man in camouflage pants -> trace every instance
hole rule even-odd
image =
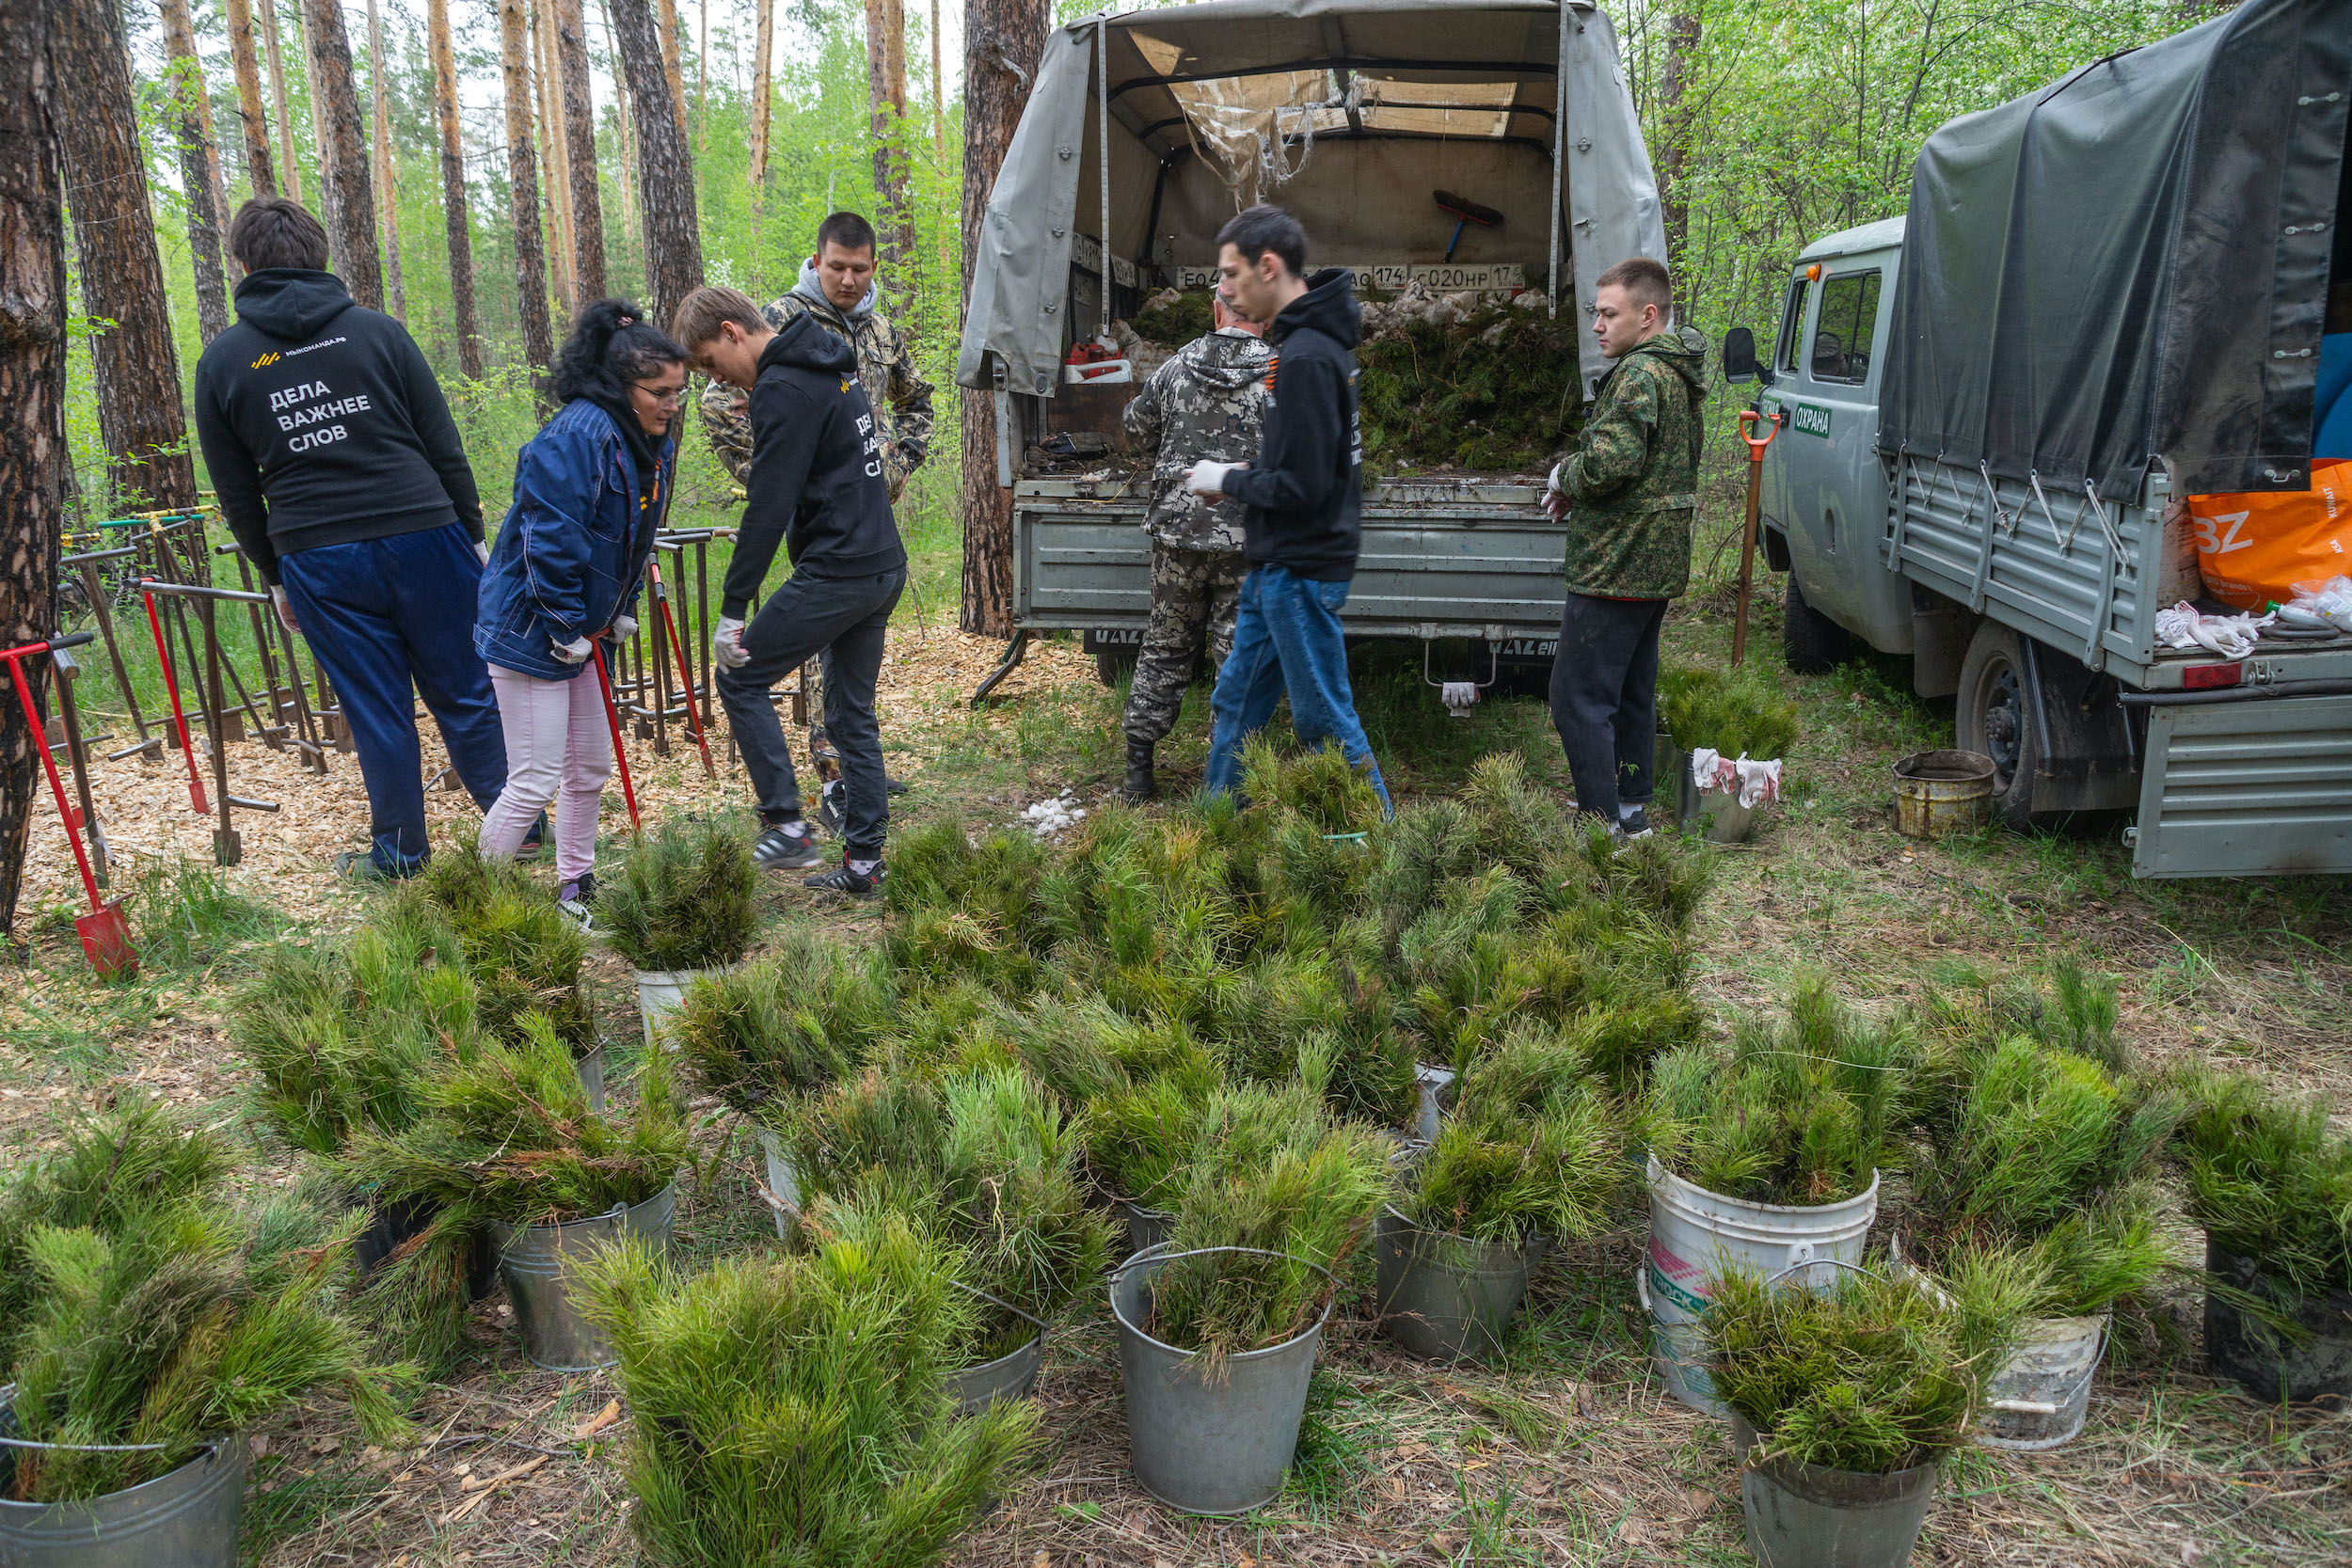
[[[1660,632],[1667,604],[1688,587],[1702,432],[1699,412],[1706,389],[1704,340],[1694,329],[1671,325],[1671,282],[1662,263],[1635,257],[1606,270],[1597,282],[1593,331],[1613,364],[1575,449],[1553,468],[1544,501],[1548,512],[1569,522],[1565,554],[1566,598],[1550,688],[1550,707],[1572,774],[1580,811],[1597,816],[1621,839],[1647,836],[1655,744]]]
[[[877,309],[875,230],[862,215],[842,211],[827,217],[818,230],[816,253],[803,262],[794,289],[760,311],[779,333],[797,315],[807,314],[851,348],[881,434],[884,474],[894,506],[913,473],[928,456],[933,429],[932,386],[918,374],[907,339]],[[713,449],[731,475],[740,483],[749,470],[753,443],[746,393],[713,378],[703,392],[700,407]],[[811,724],[809,739],[813,768],[820,781],[819,819],[834,832],[840,830],[839,771],[819,723]],[[802,680],[810,714],[822,714],[821,659],[816,680],[804,667]],[[904,786],[892,780],[891,792],[901,793]]]
[[[1126,750],[1125,799],[1139,802],[1155,797],[1154,748],[1174,725],[1194,670],[1193,644],[1204,635],[1211,668],[1221,667],[1232,645],[1238,595],[1245,573],[1242,506],[1232,499],[1210,502],[1186,491],[1185,475],[1198,460],[1246,462],[1256,459],[1273,357],[1258,325],[1243,320],[1218,297],[1213,307],[1215,330],[1186,345],[1159,367],[1124,411],[1123,423],[1138,455],[1154,460],[1144,528],[1152,540],[1151,613],[1123,718]]]

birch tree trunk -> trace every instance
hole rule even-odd
[[[248,181],[255,197],[270,197],[278,194],[254,39],[251,0],[225,0],[234,81],[238,96],[240,124]]]
[[[223,198],[213,159],[211,116],[187,0],[161,0],[160,11],[169,74],[167,85],[173,103],[173,122],[179,145],[201,341],[208,345],[230,323],[222,251]]]
[[[73,191],[73,228],[84,313],[116,323],[90,341],[100,429],[119,510],[193,507],[197,498],[180,382],[119,11],[113,0],[58,0],[46,7],[57,97],[63,111],[64,169]]]
[[[575,312],[608,294],[601,205],[597,185],[592,90],[581,0],[556,0],[556,65],[560,75],[575,258]]]
[[[375,218],[363,124],[358,104],[349,47],[339,0],[303,0],[314,110],[323,123],[321,182],[326,198],[326,225],[340,274],[356,302],[379,311],[385,306],[383,283],[375,239]]]
[[[549,243],[556,296],[568,316],[574,309],[577,292],[573,270],[575,249],[571,211],[567,148],[561,115],[561,93],[556,85],[554,0],[531,0],[534,61],[537,150],[548,184],[548,212],[551,230]]]
[[[967,300],[986,202],[1034,80],[1051,22],[1047,0],[967,0],[965,14],[965,116],[961,216],[963,295]],[[996,484],[994,399],[984,390],[961,397],[964,546],[960,623],[968,633],[1002,637],[1011,635],[1011,494]]]
[[[366,0],[370,47],[374,189],[390,304],[389,313],[405,323],[406,318],[405,286],[398,221],[396,166],[392,157],[388,87],[376,0]]]
[[[550,365],[553,349],[548,298],[548,283],[542,238],[541,196],[533,141],[533,122],[527,50],[528,19],[524,0],[499,0],[512,221],[514,225],[518,310],[526,360],[544,374]]]
[[[52,53],[68,21],[66,4],[0,4],[0,639],[10,646],[48,636],[56,629],[55,587],[64,518],[59,488],[66,466],[63,409],[68,346],[64,326],[69,312],[63,228],[62,118],[76,86],[62,77],[62,52]],[[13,702],[0,705],[0,934],[13,929],[40,764],[36,738]],[[24,670],[39,695],[45,683],[46,660],[34,660]]]
[[[428,0],[428,27],[435,76],[436,115],[438,130],[450,275],[460,367],[467,378],[479,379],[483,366],[458,103],[458,89],[447,0]]]
[[[303,198],[299,162],[295,154],[294,136],[289,109],[290,96],[282,51],[277,0],[262,0],[263,37],[278,130],[283,193],[288,198],[300,202]]]
[[[639,187],[644,217],[647,308],[665,331],[679,302],[704,280],[693,168],[674,98],[668,87],[648,0],[611,0],[612,16],[617,24],[616,41],[631,91],[640,162]]]

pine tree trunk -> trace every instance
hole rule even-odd
[[[390,303],[389,314],[406,323],[405,296],[398,218],[396,166],[393,161],[386,67],[376,0],[367,0],[373,120],[373,186]]]
[[[614,85],[617,174],[622,204],[619,219],[624,245],[643,245],[638,224],[639,203],[635,174],[637,155],[631,106],[633,94],[618,56],[617,38],[610,7],[605,0],[598,0],[607,40],[606,73]]]
[[[601,205],[597,183],[590,63],[587,53],[581,0],[551,0],[556,7],[556,63],[560,78],[575,255],[575,312],[608,294]]]
[[[461,371],[469,380],[481,377],[483,366],[457,95],[458,89],[447,0],[428,0],[428,28],[434,66],[436,111],[441,145],[441,166],[450,274]]]
[[[223,267],[222,236],[225,220],[212,152],[211,116],[187,0],[161,0],[160,9],[174,109],[174,129],[179,142],[201,341],[208,344],[229,325],[228,295]]]
[[[1689,203],[1682,178],[1688,156],[1691,130],[1690,118],[1683,105],[1702,35],[1702,18],[1693,10],[1677,10],[1668,16],[1666,58],[1661,90],[1661,126],[1668,132],[1665,146],[1660,150],[1656,167],[1668,264],[1680,320],[1690,302],[1687,256]]]
[[[528,21],[524,0],[499,0],[512,221],[514,228],[518,310],[526,360],[544,374],[550,363],[553,350],[548,298],[548,283],[542,237],[539,177],[533,148],[533,122],[527,53]]]
[[[698,137],[697,150],[698,157],[707,152],[707,122],[706,113],[709,51],[707,15],[708,0],[698,0],[699,17],[698,26],[697,86],[694,105],[694,113]]]
[[[58,0],[51,6],[50,41],[63,116],[65,170],[74,195],[72,216],[84,312],[117,324],[90,341],[98,417],[119,510],[193,507],[197,499],[179,376],[119,12],[114,0]]]
[[[375,217],[366,138],[357,99],[350,52],[339,0],[303,0],[313,101],[323,123],[321,149],[326,225],[339,273],[356,302],[380,311],[386,303],[375,235]]]
[[[644,216],[647,308],[656,323],[666,328],[679,302],[703,280],[693,167],[674,98],[668,88],[648,0],[611,0],[612,15],[617,25],[616,41],[632,97],[640,161],[639,188]]]
[[[680,24],[675,0],[660,0],[659,21],[662,49],[663,67],[673,103],[673,112],[681,131],[687,123],[687,107],[682,80]]]
[[[263,107],[260,72],[253,35],[251,0],[225,0],[234,80],[238,97],[240,124],[248,182],[254,196],[275,196],[278,192],[269,142],[268,121]]]
[[[904,160],[898,144],[904,117],[903,44],[902,31],[904,15],[899,0],[865,0],[869,97],[869,130],[874,182],[882,210],[874,215],[880,242],[879,272],[896,287],[903,285],[912,252]]]
[[[968,297],[986,202],[1028,96],[1047,37],[1051,11],[1045,0],[967,0],[965,19],[965,107],[961,227],[963,248],[963,297]],[[961,397],[964,546],[961,624],[968,633],[1003,637],[1012,633],[1010,492],[997,486],[993,398],[984,389]]]
[[[940,0],[930,0],[930,25],[931,115],[936,157],[944,164],[946,150],[944,124],[944,86],[942,27]]]
[[[288,198],[300,202],[303,198],[300,166],[295,154],[294,135],[289,109],[290,95],[282,50],[277,0],[261,0],[264,43],[278,125],[283,193]]]
[[[548,243],[555,296],[567,316],[574,312],[577,293],[573,269],[576,247],[573,237],[567,147],[562,124],[560,89],[556,87],[554,0],[531,0],[530,9],[534,55],[533,76],[537,119],[535,130],[540,164],[548,179],[547,211],[550,230]]]
[[[764,250],[760,233],[765,213],[771,119],[771,79],[774,0],[753,0],[759,12],[756,25],[751,96],[753,114],[750,149],[749,180],[752,190],[751,237],[751,277],[755,293],[759,285]]]
[[[68,313],[60,158],[63,111],[76,87],[53,49],[65,28],[67,5],[45,3],[0,5],[0,645],[11,646],[48,636],[56,628],[54,594],[64,518],[59,485],[68,469],[63,422]],[[40,767],[35,738],[13,700],[0,705],[0,934],[12,930]],[[40,696],[46,685],[47,660],[27,660],[24,673]]]
[[[313,29],[309,12],[309,0],[294,0],[298,54],[309,87],[306,97],[312,132],[313,171],[315,176],[313,212],[328,230],[331,257],[334,241],[334,226],[327,214],[335,195],[326,176],[328,160],[326,121],[324,97],[319,87],[311,43]]]

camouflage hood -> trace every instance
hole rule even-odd
[[[1231,499],[1213,505],[1185,491],[1184,479],[1192,463],[1203,459],[1248,463],[1258,457],[1268,375],[1275,360],[1270,347],[1256,335],[1226,328],[1190,341],[1154,371],[1124,413],[1124,426],[1139,455],[1152,461],[1145,527],[1152,538],[1178,548],[1230,551],[1241,548],[1243,517],[1240,503]]]
[[[1210,332],[1185,350],[1184,373],[1200,391],[1216,397],[1239,393],[1266,373],[1270,355],[1261,337],[1233,327]]]
[[[1684,325],[1667,329],[1633,348],[1617,363],[1621,364],[1642,355],[1652,357],[1668,367],[1686,384],[1694,404],[1706,396],[1708,388],[1706,362],[1707,341],[1695,327]]]

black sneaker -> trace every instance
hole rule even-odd
[[[1629,841],[1638,840],[1651,836],[1653,831],[1644,807],[1636,806],[1629,815],[1621,814],[1619,821],[1620,836]]]
[[[820,824],[831,833],[839,838],[845,832],[846,781],[838,778],[825,782],[821,786],[818,815]]]
[[[804,820],[796,820],[789,823],[767,827],[755,842],[752,852],[755,863],[762,869],[779,872],[803,869],[821,863],[824,858]]]
[[[879,894],[886,876],[886,864],[877,860],[870,873],[862,874],[851,868],[846,856],[841,863],[834,869],[804,879],[804,885],[814,890],[839,893],[859,899],[872,898]]]

